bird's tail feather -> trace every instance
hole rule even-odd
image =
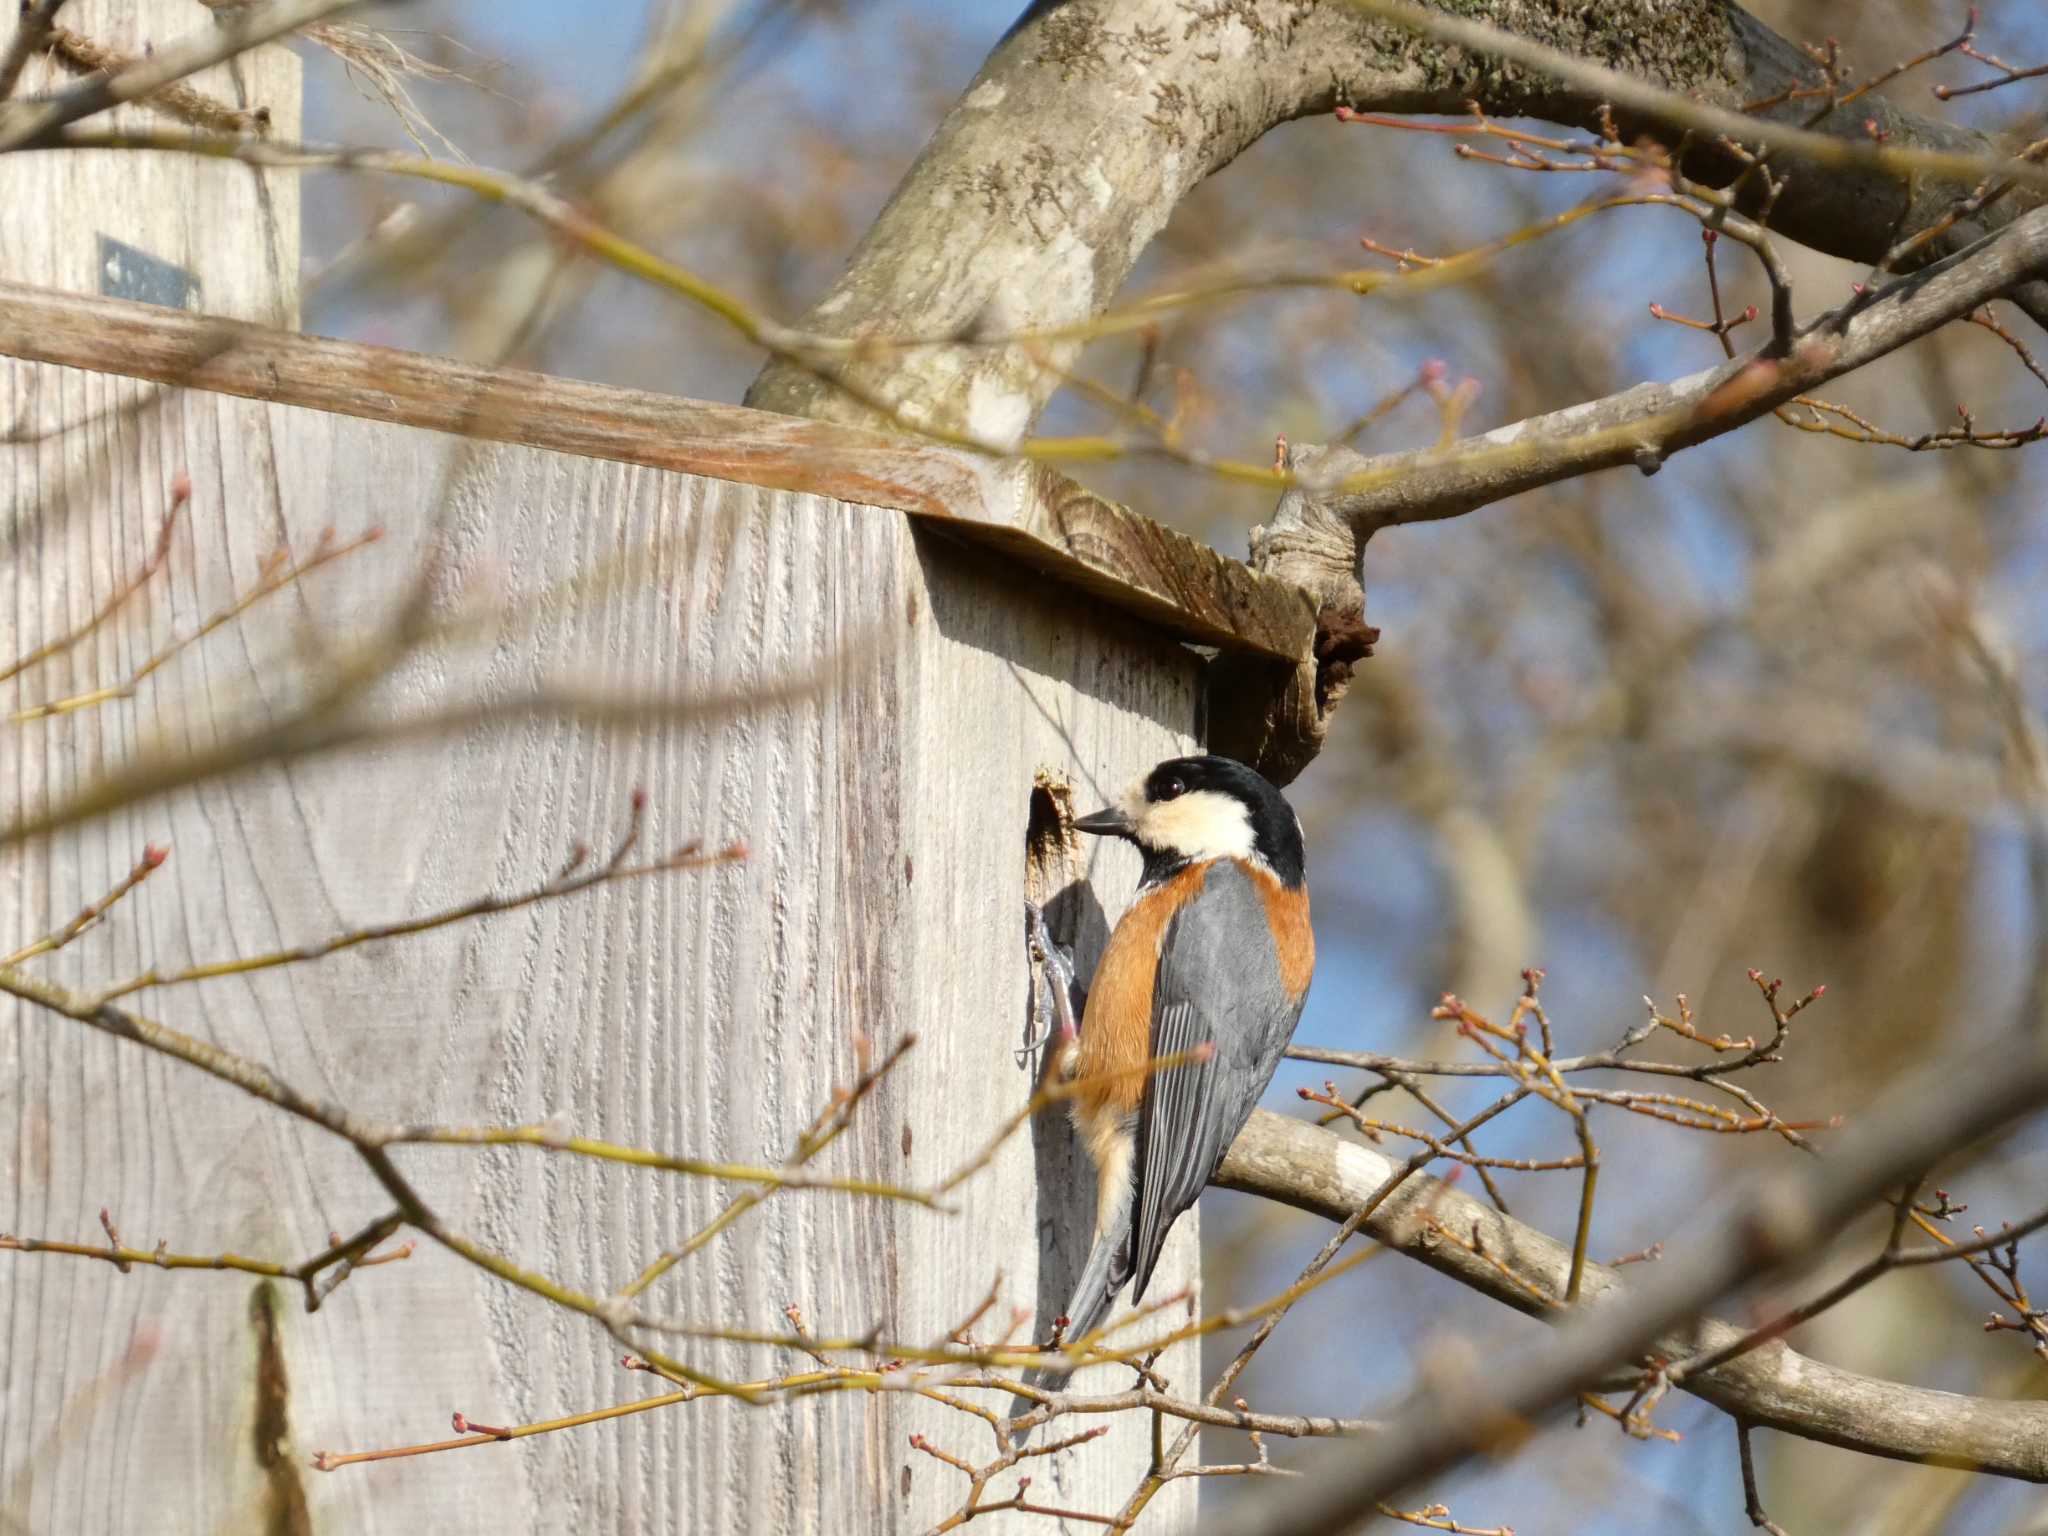
[[[1064,1314],[1068,1321],[1063,1336],[1068,1341],[1080,1339],[1105,1321],[1130,1274],[1127,1222],[1121,1222],[1098,1237],[1086,1262]],[[1031,1370],[1024,1379],[1031,1385],[1047,1391],[1058,1391],[1073,1373],[1068,1367],[1050,1366]]]
[[[1132,1271],[1130,1249],[1132,1202],[1127,1181],[1110,1219],[1102,1225],[1065,1309],[1066,1326],[1062,1336],[1067,1341],[1078,1340],[1104,1323]],[[1044,1392],[1058,1392],[1073,1374],[1071,1366],[1049,1365],[1026,1372],[1025,1384]],[[1009,1417],[1014,1419],[1031,1411],[1038,1404],[1020,1394],[1013,1398]]]

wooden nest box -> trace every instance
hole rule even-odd
[[[744,844],[744,861],[622,882],[294,965],[130,995],[124,1006],[260,1063],[313,1099],[398,1124],[525,1127],[744,1165],[780,1167],[838,1088],[917,1037],[810,1170],[925,1190],[965,1163],[1032,1095],[1024,899],[1046,899],[1086,965],[1133,888],[1136,856],[1065,836],[1062,816],[1094,808],[1155,760],[1204,746],[1204,675],[1215,652],[1270,659],[1277,688],[1313,643],[1305,598],[1040,468],[744,410],[296,335],[297,187],[291,176],[164,157],[58,154],[0,161],[0,487],[0,666],[79,630],[138,574],[160,535],[176,476],[192,481],[163,565],[78,643],[12,680],[6,713],[116,684],[295,561],[381,525],[383,539],[289,582],[113,698],[0,728],[0,815],[14,828],[115,779],[299,720],[332,670],[382,644],[385,666],[335,704],[335,740],[174,787],[0,849],[0,951],[59,926],[115,884],[148,842],[173,849],[165,867],[39,974],[88,991],[145,971],[276,951],[542,884],[580,842],[600,861],[646,797],[640,854]],[[21,1529],[920,1531],[960,1503],[965,1479],[909,1445],[911,1435],[985,1459],[986,1426],[905,1392],[838,1391],[754,1409],[712,1399],[480,1450],[313,1472],[309,1455],[446,1438],[449,1414],[514,1425],[631,1401],[664,1385],[624,1370],[606,1330],[423,1241],[408,1261],[355,1274],[317,1311],[245,1274],[147,1274],[56,1256],[0,1255],[0,1504]],[[104,1206],[134,1247],[303,1259],[390,1205],[346,1142],[194,1070],[30,1005],[0,998],[0,1230],[93,1244]],[[787,1305],[816,1333],[937,1343],[996,1288],[975,1337],[1042,1333],[1086,1251],[1093,1188],[1061,1115],[1040,1115],[937,1209],[816,1189],[779,1192],[651,1286],[647,1307],[690,1328],[788,1333]],[[754,1186],[525,1147],[400,1146],[393,1154],[448,1227],[578,1294],[607,1296]],[[1065,1506],[1114,1509],[1145,1469],[1150,1426],[1124,1414],[1107,1437],[1026,1469]],[[193,84],[266,103],[280,135],[297,119],[296,63],[269,51]],[[674,1335],[672,1351],[729,1380],[767,1379],[807,1364],[788,1349]],[[185,1],[77,3],[64,20],[121,42],[139,8],[181,32],[204,12]],[[1152,1294],[1199,1287],[1194,1214],[1177,1228]],[[1193,1480],[1154,1501],[1148,1529],[1189,1523]],[[1200,1351],[1183,1343],[1158,1368],[1197,1396]],[[64,83],[36,64],[26,90]]]

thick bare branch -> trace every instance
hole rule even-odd
[[[1774,1341],[1684,1383],[1687,1389],[1740,1418],[1786,1432],[1894,1459],[1970,1466],[2032,1481],[2048,1481],[2048,1404],[1974,1398],[1873,1378],[1824,1364]],[[1562,1315],[1539,1300],[1561,1295],[1572,1248],[1435,1178],[1417,1174],[1365,1226],[1369,1236],[1514,1309],[1555,1320]],[[1341,1222],[1401,1165],[1384,1152],[1301,1121],[1262,1110],[1235,1143],[1217,1176],[1219,1186],[1264,1196]],[[1651,1345],[1651,1352],[1673,1358],[1740,1343],[1748,1330],[1708,1317],[1692,1328]],[[1582,1294],[1603,1304],[1627,1295],[1633,1284],[1612,1265],[1588,1264]],[[1441,1241],[1440,1228],[1475,1236],[1473,1246]]]
[[[1351,1529],[1381,1500],[1493,1443],[1508,1426],[1536,1418],[1615,1366],[1658,1352],[1691,1353],[1715,1325],[1697,1321],[1723,1291],[1798,1264],[1882,1192],[2048,1101],[2048,1049],[2017,1040],[2011,1053],[1978,1058],[1934,1088],[1922,1083],[1878,1106],[1839,1141],[1827,1162],[1810,1161],[1741,1190],[1641,1280],[1624,1281],[1598,1267],[1585,1280],[1593,1305],[1573,1310],[1547,1344],[1490,1369],[1485,1380],[1426,1384],[1383,1415],[1386,1431],[1352,1450],[1341,1470],[1328,1462],[1293,1496],[1273,1499],[1230,1530],[1319,1534]],[[1838,1372],[1771,1344],[1685,1385],[1752,1422],[1867,1452],[2048,1482],[2048,1406],[1969,1399]],[[1531,1294],[1506,1275],[1532,1266],[1554,1287],[1568,1260],[1561,1246],[1453,1190],[1411,1182],[1369,1224],[1376,1235],[1508,1303],[1528,1308]],[[1315,1129],[1259,1114],[1225,1160],[1218,1182],[1342,1217],[1390,1170],[1386,1159]],[[1427,1246],[1416,1206],[1425,1200],[1438,1226],[1479,1223],[1475,1252]]]
[[[1797,334],[1786,356],[1776,357],[1774,344],[1670,383],[1648,383],[1436,448],[1367,458],[1342,448],[1295,450],[1295,471],[1316,488],[1299,494],[1319,500],[1362,545],[1382,527],[1458,516],[1516,494],[1601,469],[1631,465],[1652,474],[1671,454],[1721,435],[1970,313],[1986,301],[2048,271],[2048,209],[2029,215],[1975,249],[1817,319]],[[1290,507],[1285,499],[1268,538],[1289,527]]]
[[[1745,110],[1710,93],[1693,92],[1682,98],[1589,56],[1550,46],[1542,36],[1517,36],[1509,16],[1454,16],[1407,0],[1337,0],[1360,12],[1386,18],[1504,65],[1509,77],[1493,92],[1513,113],[1589,127],[1588,107],[1612,106],[1625,137],[1644,132],[1669,144],[1690,141],[1687,169],[1717,183],[1738,172],[1716,143],[1727,138],[1768,152],[1786,194],[1770,200],[1770,225],[1815,249],[1900,269],[1886,258],[1909,243],[1923,262],[1954,253],[2037,204],[2048,181],[2040,166],[2011,158],[1987,136],[1901,110],[1872,88],[1829,81],[1819,61],[1731,3],[1724,9],[1740,62]],[[2030,190],[2026,197],[2002,206],[1976,206],[1972,187],[1997,185],[2005,177]],[[2048,314],[2048,295],[2033,286],[2016,296],[2038,323]],[[1769,197],[1756,177],[1748,177],[1751,209]],[[2005,160],[1993,175],[1985,156]],[[1954,211],[1965,202],[1974,205],[1958,220]]]
[[[2035,210],[1972,248],[1821,317],[1799,331],[1781,356],[1775,343],[1671,383],[1648,383],[1431,449],[1367,457],[1342,446],[1295,445],[1287,462],[1300,483],[1282,495],[1270,524],[1252,530],[1254,566],[1304,589],[1323,612],[1364,613],[1357,564],[1371,535],[1386,527],[1458,516],[1529,490],[1604,469],[1631,466],[1652,474],[1673,454],[1734,430],[1971,312],[1986,302],[2048,274],[2048,210]],[[1290,780],[1320,747],[1330,706],[1307,677],[1258,720],[1218,716],[1238,733],[1216,743],[1217,749],[1256,763],[1277,780]]]
[[[1104,310],[1182,197],[1278,123],[1344,106],[1379,112],[1455,112],[1474,99],[1489,111],[1594,126],[1608,91],[1599,66],[1725,112],[1811,78],[1815,68],[1798,50],[1723,0],[1623,0],[1595,7],[1549,0],[1458,7],[1594,67],[1594,75],[1561,81],[1531,62],[1503,62],[1321,0],[1073,0],[1033,7],[991,55],[803,328],[838,335],[980,335],[1085,321]],[[1904,185],[1883,158],[1920,149],[1942,156],[1999,157],[1988,139],[1901,112],[1868,96],[1816,124],[1859,141],[1856,164],[1792,177],[1774,212],[1777,228],[1824,251],[1875,262],[1905,234],[1933,225],[1971,186],[1954,169]],[[1005,444],[1020,440],[1074,359],[1079,340],[1048,347],[932,347],[913,359],[891,356],[847,364],[844,377],[860,393],[892,402],[901,421]],[[775,362],[756,380],[749,402],[793,414],[872,421],[870,410],[800,367]],[[1803,124],[1814,116],[1811,101],[1793,101],[1767,115]],[[1650,127],[1659,115],[1637,108],[1630,122]],[[1865,121],[1879,122],[1884,146],[1871,144]]]

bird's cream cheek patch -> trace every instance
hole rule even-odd
[[[1138,826],[1140,840],[1147,845],[1195,859],[1230,857],[1249,859],[1255,854],[1254,834],[1247,808],[1235,797],[1214,791],[1200,790],[1146,807]]]

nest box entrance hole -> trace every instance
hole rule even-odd
[[[1029,796],[1026,831],[1026,899],[1044,907],[1080,875],[1078,837],[1073,829],[1073,792],[1071,783],[1045,769],[1037,773]]]

